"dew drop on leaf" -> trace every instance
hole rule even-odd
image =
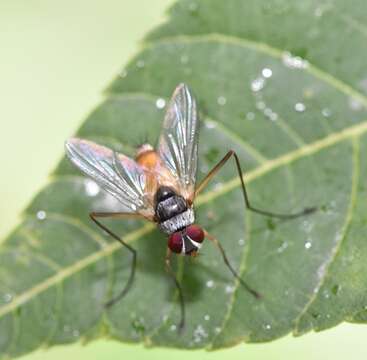
[[[215,333],[218,333],[216,334],[220,333],[221,329],[220,327],[215,327],[214,329]]]
[[[262,101],[257,101],[256,104],[256,108],[259,110],[264,110],[266,106],[264,102]]]
[[[287,247],[288,247],[288,243],[285,241],[284,240],[278,248],[277,247],[277,252],[280,253],[284,252]]]
[[[199,6],[196,2],[191,2],[188,7],[189,12],[192,14],[193,14],[197,13]]]
[[[284,52],[282,58],[283,64],[287,67],[294,69],[304,69],[308,67],[308,65],[309,65],[307,60],[305,60],[298,56],[294,56],[289,52]]]
[[[125,78],[126,77],[128,72],[126,71],[128,70],[123,69],[125,70],[123,70],[119,73],[119,77],[121,78]]]
[[[251,121],[255,119],[255,114],[252,112],[248,112],[246,115],[246,119]]]
[[[348,102],[349,104],[350,109],[354,111],[359,111],[363,109],[363,104],[358,99],[351,97],[350,97]]]
[[[140,68],[144,68],[145,64],[145,61],[143,60],[138,60],[136,64],[137,68],[142,69]]]
[[[37,216],[36,214],[38,220],[45,220],[47,216],[46,212],[43,210],[41,210],[37,212]]]
[[[206,282],[206,286],[209,288],[213,288],[215,284],[213,280],[209,280]]]
[[[329,108],[326,108],[322,109],[322,115],[326,118],[330,117],[331,115],[331,110]]]
[[[263,68],[262,71],[262,76],[265,78],[270,78],[272,75],[272,70],[268,68]]]
[[[263,77],[259,77],[257,78],[251,82],[251,90],[254,92],[258,92],[264,88],[265,84],[265,79]]]
[[[217,102],[220,106],[224,106],[226,103],[226,98],[224,96],[220,96],[217,98]]]
[[[84,182],[85,187],[85,191],[88,196],[93,197],[97,195],[100,191],[100,187],[99,186],[95,181],[88,179],[87,178]]]
[[[163,109],[165,107],[166,103],[165,99],[161,98],[158,98],[156,101],[156,107],[159,109]]]
[[[187,64],[189,60],[189,59],[188,55],[184,54],[182,56],[181,54],[180,60],[182,64]]]
[[[6,293],[5,295],[4,293],[3,299],[4,303],[9,303],[11,302],[13,298],[12,294],[8,293]]]
[[[297,112],[303,112],[307,109],[306,108],[305,104],[304,104],[300,102],[296,103],[294,107]]]
[[[208,333],[206,331],[203,327],[203,326],[199,324],[195,329],[193,335],[193,339],[195,343],[200,343],[203,339],[208,337]]]

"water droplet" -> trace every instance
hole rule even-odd
[[[217,126],[217,124],[215,122],[207,121],[205,123],[206,128],[211,129],[216,128]]]
[[[357,98],[350,97],[348,103],[349,101],[349,107],[354,111],[358,111],[362,110],[363,106],[363,105],[360,100],[356,99]]]
[[[88,179],[86,179],[84,183],[85,187],[85,191],[88,196],[93,197],[97,195],[100,191],[100,188],[98,184],[92,180]]]
[[[123,69],[119,74],[119,77],[124,78],[127,76],[127,70]]]
[[[176,331],[177,327],[175,324],[173,324],[170,326],[170,330],[172,331]]]
[[[329,298],[330,296],[330,295],[328,291],[329,290],[324,290],[323,293],[324,298]]]
[[[308,65],[309,65],[307,60],[305,60],[298,56],[294,56],[289,52],[284,52],[282,56],[282,60],[284,65],[290,68],[295,69],[304,69],[308,67]]]
[[[159,109],[163,109],[165,107],[166,103],[165,99],[161,98],[158,98],[156,101],[156,107]]]
[[[205,330],[202,325],[199,324],[195,329],[193,333],[193,341],[196,343],[198,343],[202,341],[203,339],[208,337],[208,333]]]
[[[332,114],[330,109],[329,108],[325,108],[323,109],[322,110],[322,115],[326,118],[330,117],[331,115]]]
[[[216,334],[220,333],[221,329],[220,327],[215,327],[214,329],[215,333],[218,333]]]
[[[189,11],[192,13],[194,13],[198,11],[198,7],[199,7],[197,3],[195,2],[191,2],[188,7]]]
[[[229,294],[234,292],[235,288],[233,285],[226,285],[225,290],[226,293]]]
[[[238,241],[238,243],[240,246],[244,246],[245,244],[245,240],[242,238],[241,237]]]
[[[41,220],[45,220],[47,216],[46,212],[42,210],[40,210],[39,212],[38,210],[36,217],[37,215],[37,219]]]
[[[251,89],[253,92],[257,92],[263,89],[265,85],[265,79],[263,77],[259,77],[257,78],[251,82]]]
[[[204,317],[204,320],[209,321],[210,319],[210,317],[207,313]]]
[[[137,67],[141,69],[142,67],[143,69],[145,65],[145,61],[143,60],[138,60],[136,64]]]
[[[69,325],[64,325],[63,330],[65,332],[70,332],[71,329]]]
[[[223,187],[223,183],[222,182],[218,182],[213,185],[213,190],[217,191],[221,189]]]
[[[266,117],[270,117],[273,112],[272,111],[270,108],[265,108],[264,110],[264,114]]]
[[[206,282],[206,286],[209,288],[213,288],[215,284],[213,280],[209,280]]]
[[[246,115],[246,119],[251,121],[255,119],[255,114],[252,112],[248,112]]]
[[[217,102],[220,106],[224,106],[226,103],[226,98],[224,96],[220,96],[217,98]]]
[[[306,108],[305,104],[298,102],[300,103],[296,103],[294,107],[294,109],[298,112],[303,112],[307,109]]]
[[[6,294],[4,294],[3,296],[3,300],[6,304],[7,303],[11,302],[13,298],[12,294],[8,293]]]
[[[266,104],[262,101],[257,101],[256,104],[256,108],[259,110],[264,110],[266,106]]]
[[[189,60],[189,59],[188,55],[184,54],[182,56],[181,54],[180,60],[182,64],[187,64]]]
[[[317,17],[321,17],[323,14],[323,8],[319,6],[315,8],[314,15]]]
[[[288,243],[285,241],[284,240],[278,248],[277,247],[277,252],[280,253],[284,252],[287,247],[288,247]]]
[[[306,249],[310,249],[312,247],[312,243],[310,241],[306,241],[304,246]]]
[[[271,325],[270,324],[266,324],[263,326],[265,330],[271,330]]]
[[[272,70],[268,68],[264,68],[263,70],[262,68],[262,76],[265,78],[270,78],[272,75]]]
[[[278,118],[278,114],[274,112],[272,112],[269,117],[271,119],[269,120],[276,121]]]

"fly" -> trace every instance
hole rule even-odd
[[[180,84],[175,90],[165,115],[162,129],[156,150],[149,143],[140,146],[134,159],[87,140],[72,138],[66,142],[66,154],[75,166],[95,181],[106,191],[115,197],[121,203],[123,212],[91,212],[90,217],[96,224],[124,246],[132,255],[130,275],[125,286],[118,295],[107,302],[106,307],[111,306],[121,299],[129,290],[133,282],[135,273],[137,254],[136,250],[101,222],[100,218],[141,218],[154,223],[168,238],[165,262],[166,270],[173,280],[178,291],[181,314],[179,329],[184,328],[185,318],[185,303],[181,286],[171,266],[172,253],[196,257],[206,237],[218,248],[227,267],[245,289],[256,298],[260,298],[260,294],[246,283],[238,274],[231,264],[222,246],[217,238],[195,223],[194,202],[197,196],[208,184],[229,159],[233,158],[237,170],[246,207],[251,211],[267,216],[283,219],[291,219],[314,212],[317,208],[306,208],[300,212],[292,214],[281,214],[259,209],[250,204],[239,159],[235,151],[231,150],[212,168],[203,180],[196,185],[196,177],[198,158],[198,138],[199,122],[195,99],[186,84]]]

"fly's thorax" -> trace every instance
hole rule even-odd
[[[157,191],[154,198],[155,210],[155,217],[160,229],[165,233],[170,234],[193,223],[194,219],[194,213],[192,208],[183,197],[177,194],[175,190],[168,186],[160,186]]]

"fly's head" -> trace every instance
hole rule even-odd
[[[179,231],[173,233],[169,236],[168,241],[168,247],[172,252],[185,255],[196,256],[198,251],[201,247],[205,236],[203,229],[198,225],[192,224]]]

